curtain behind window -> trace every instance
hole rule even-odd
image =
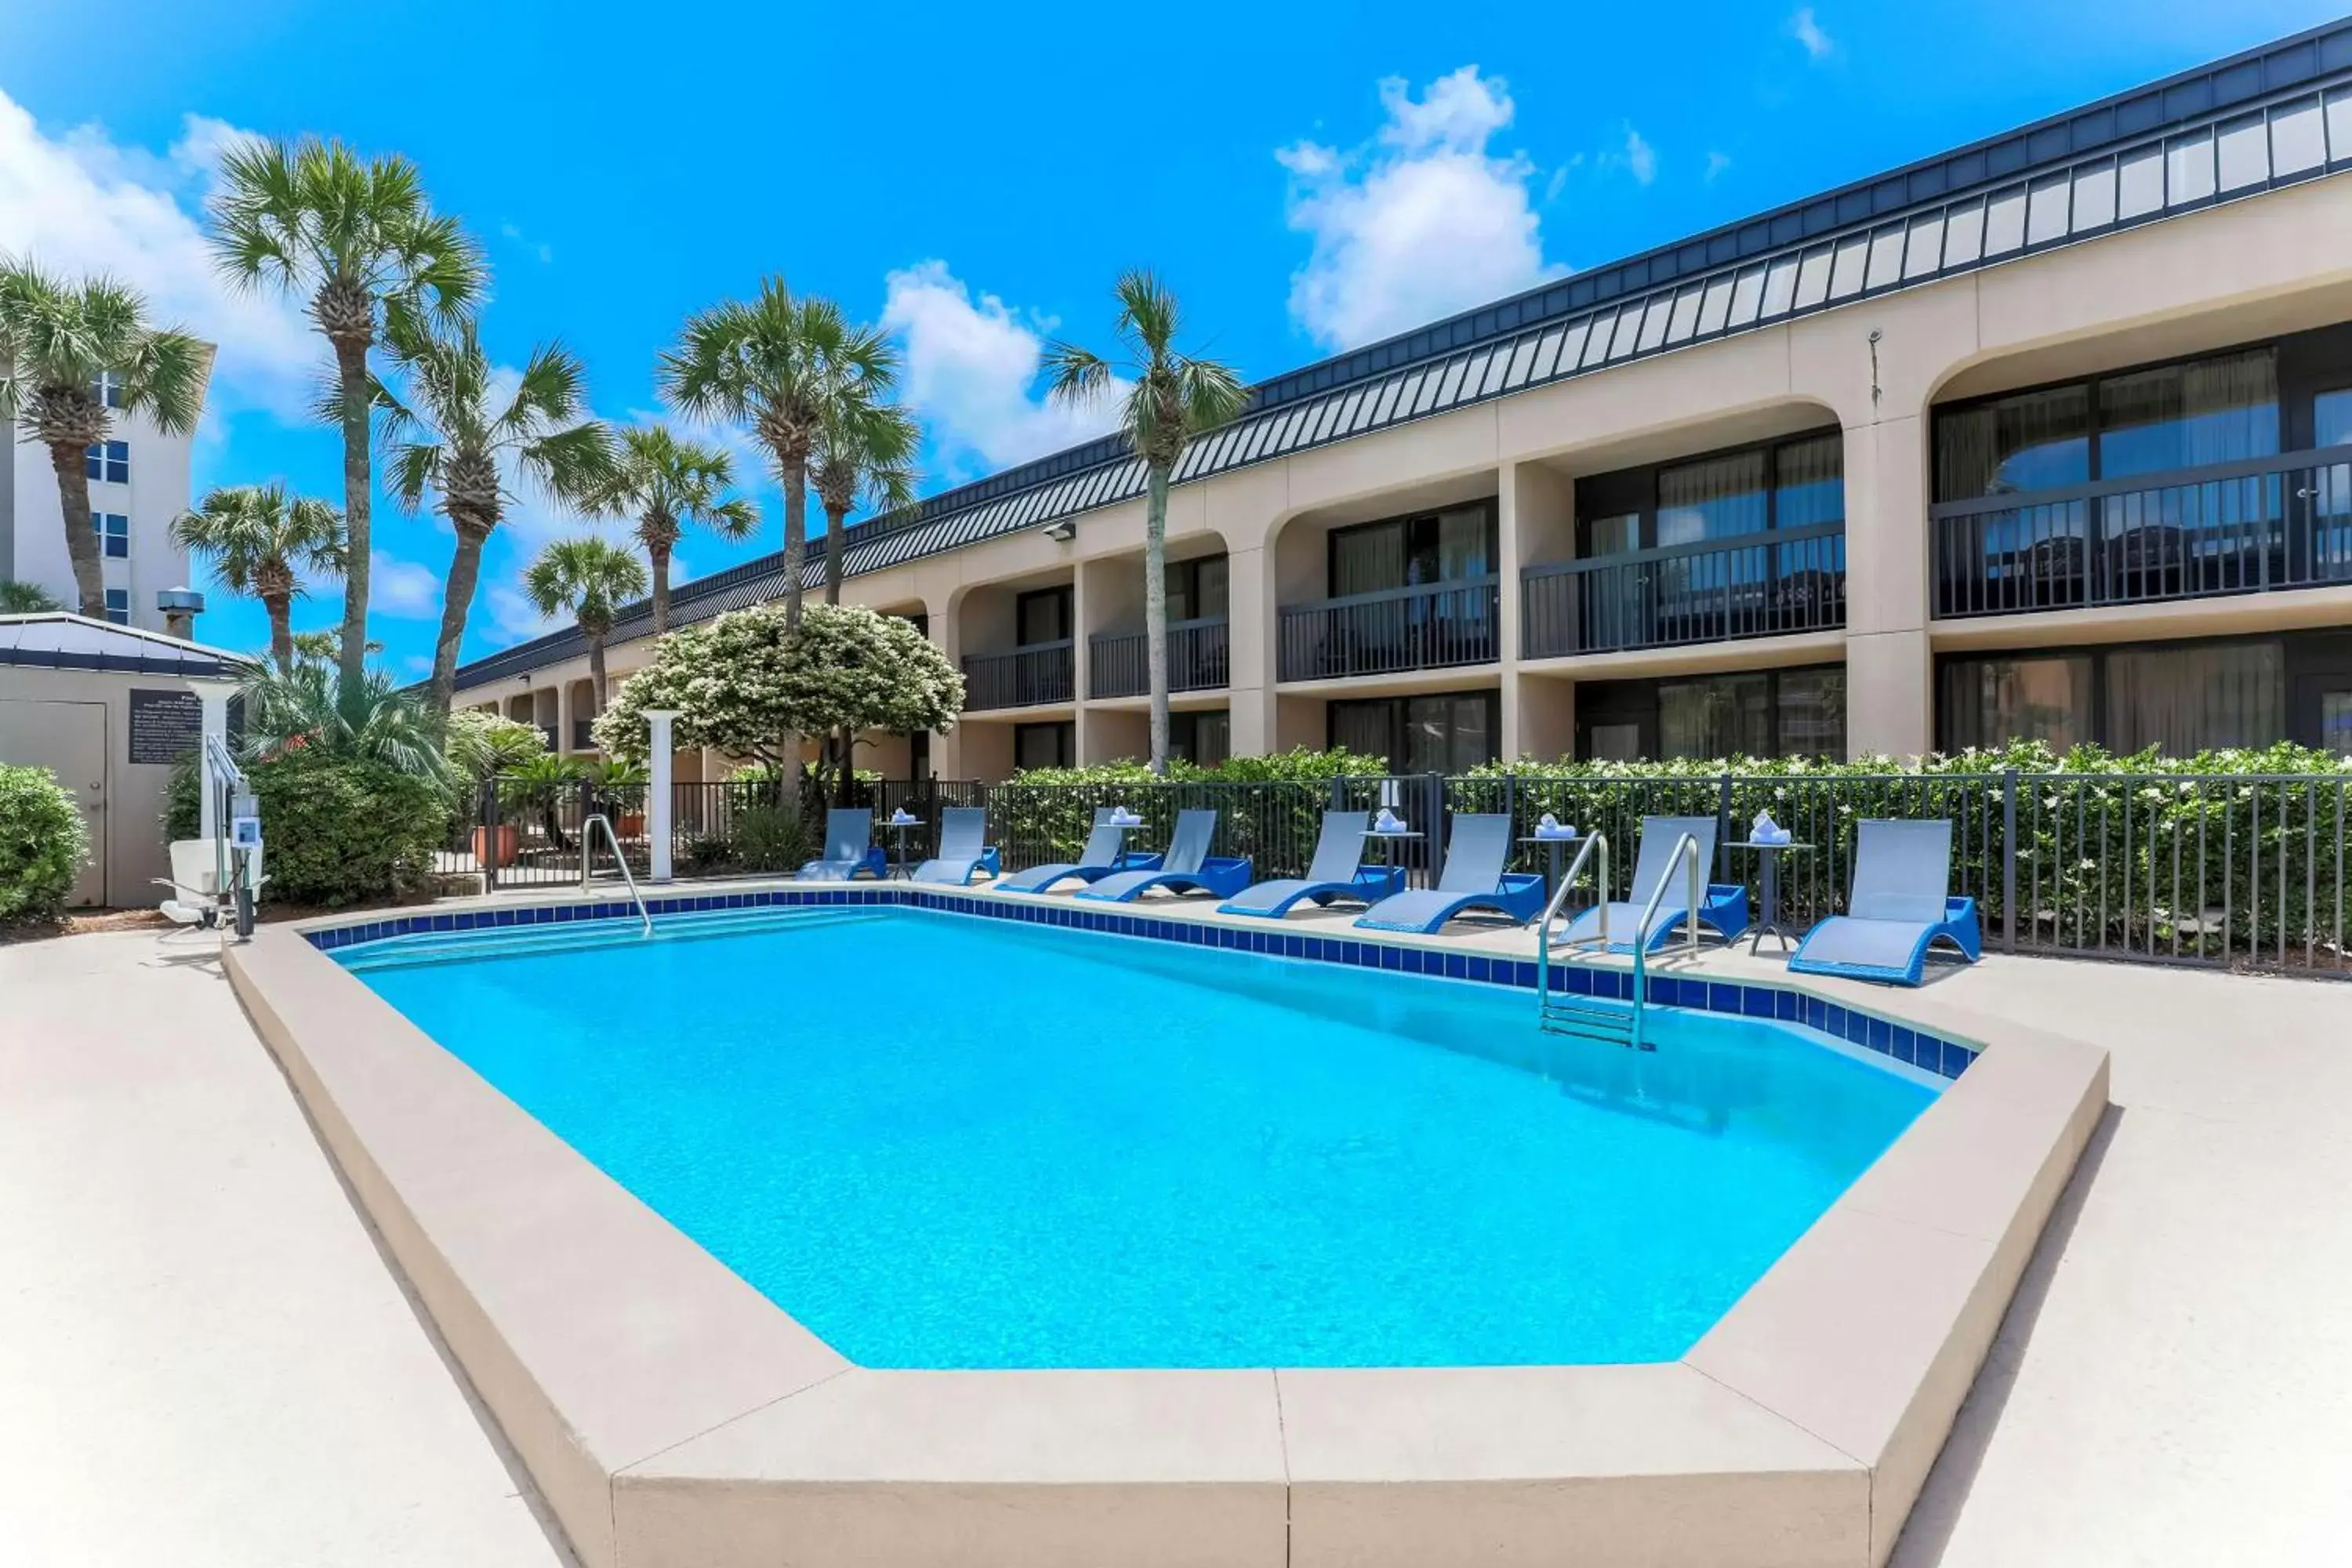
[[[2285,691],[2284,647],[2277,641],[2197,647],[2119,650],[2106,656],[2104,744],[2120,755],[2157,746],[2168,756],[2185,757],[2212,747],[2264,747],[2284,737]]]
[[[1772,748],[1773,724],[1768,677],[1760,675],[1714,678],[1692,681],[1663,683],[1658,687],[1661,758],[1668,760],[1690,758],[1717,759],[1736,755],[1769,756]]]
[[[1656,539],[1661,547],[1762,531],[1768,521],[1764,489],[1766,454],[1759,449],[1660,469],[1657,478]]]
[[[2086,385],[2075,384],[2008,397],[1966,408],[1938,412],[1936,428],[1936,500],[1950,501],[2087,482],[2089,475],[2089,393]]]
[[[1778,754],[1783,757],[1805,756],[1843,761],[1845,749],[1846,675],[1842,668],[1785,671],[1780,676],[1777,722]]]
[[[1393,752],[1395,704],[1391,700],[1336,701],[1328,706],[1330,745],[1354,753],[1383,759],[1391,770],[1404,771]]]
[[[1844,515],[1843,482],[1843,434],[1833,434],[1784,445],[1775,449],[1775,527],[1788,529],[1841,521]]]
[[[2091,739],[2092,666],[2086,656],[1952,660],[1944,667],[1941,684],[1942,747],[1948,752],[1998,748],[2016,740],[2042,740],[2060,753]]]
[[[1406,584],[1406,536],[1404,523],[1397,521],[1348,529],[1332,533],[1332,595],[1341,597],[1397,588]]]
[[[2274,352],[2265,349],[2105,378],[2099,385],[2101,477],[2118,478],[2273,455],[2279,451],[2279,422]]]

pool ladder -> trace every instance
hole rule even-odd
[[[626,884],[631,899],[641,919],[643,935],[649,938],[654,932],[653,921],[646,904],[638,889],[609,817],[601,812],[588,816],[583,822],[581,832],[581,889],[583,895],[592,891],[592,857],[594,830],[601,826]]]
[[[1549,975],[1554,952],[1565,951],[1571,959],[1583,948],[1604,953],[1610,950],[1610,850],[1604,835],[1590,834],[1548,902],[1538,925],[1538,1025],[1544,1031],[1616,1044],[1638,1050],[1655,1049],[1644,1037],[1648,980],[1646,942],[1634,941],[1631,1002],[1552,990]],[[1635,931],[1647,932],[1678,867],[1688,866],[1688,943],[1695,952],[1698,944],[1697,915],[1704,889],[1699,867],[1699,847],[1687,832],[1678,838],[1664,875],[1644,905]],[[1553,942],[1552,926],[1587,860],[1596,856],[1597,885],[1601,894],[1597,931],[1592,936]]]

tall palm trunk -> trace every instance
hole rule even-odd
[[[602,632],[591,632],[587,634],[588,657],[593,699],[597,713],[601,715],[606,710],[607,695],[607,676],[605,661],[605,635]]]
[[[780,463],[784,495],[785,515],[782,565],[786,584],[787,629],[797,629],[802,616],[803,598],[802,573],[805,556],[806,468],[805,458],[786,453]]]
[[[657,528],[656,519],[647,518],[641,539],[647,552],[651,591],[651,636],[657,638],[668,629],[670,600],[670,567],[676,530],[674,525],[666,531]]]
[[[281,672],[291,673],[294,663],[294,649],[290,626],[290,593],[267,592],[260,595],[269,625],[271,657]]]
[[[93,531],[87,468],[87,442],[51,441],[48,447],[58,489],[68,556],[76,582],[80,615],[103,621],[107,609],[99,542]]]
[[[470,520],[452,518],[457,538],[446,584],[444,610],[428,692],[432,710],[438,718],[446,720],[452,705],[458,657],[471,603],[477,590],[482,552],[492,526]]]
[[[845,562],[845,549],[843,536],[848,512],[847,506],[836,510],[828,500],[824,508],[827,519],[825,601],[829,605],[839,605]]]
[[[1171,731],[1169,679],[1165,538],[1167,501],[1171,465],[1155,460],[1149,465],[1145,549],[1145,609],[1150,700],[1150,742],[1151,772],[1157,776],[1166,776]]]
[[[331,332],[337,365],[341,396],[346,546],[344,609],[340,654],[341,679],[344,689],[356,691],[364,677],[371,561],[373,473],[366,340]],[[436,689],[446,714],[449,689],[442,687],[436,657]],[[460,635],[464,617],[461,607],[458,616]]]

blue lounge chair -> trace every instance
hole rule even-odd
[[[798,870],[797,880],[849,880],[862,872],[880,879],[887,875],[887,862],[882,847],[872,843],[872,813],[870,808],[828,810],[824,858],[808,862]]]
[[[1927,952],[1935,941],[1948,941],[1971,963],[1980,957],[1982,938],[1973,899],[1948,896],[1952,826],[1948,819],[1865,820],[1859,824],[1853,879],[1847,914],[1824,919],[1808,932],[1787,965],[1792,972],[1871,980],[1916,986],[1921,983]]]
[[[1637,858],[1627,900],[1607,904],[1611,952],[1631,953],[1645,906],[1664,880],[1672,879],[1644,936],[1647,951],[1656,952],[1685,930],[1688,908],[1688,869],[1673,862],[1674,850],[1685,834],[1696,843],[1703,890],[1698,921],[1727,942],[1746,931],[1749,923],[1749,907],[1744,884],[1706,884],[1716,860],[1717,823],[1714,816],[1646,816],[1643,819]],[[1565,931],[1562,942],[1594,941],[1601,931],[1601,905],[1578,914]]]
[[[1510,851],[1512,819],[1507,814],[1457,814],[1453,816],[1445,862],[1436,889],[1401,892],[1381,900],[1353,923],[1366,929],[1431,934],[1456,917],[1475,910],[1495,910],[1521,924],[1540,915],[1545,903],[1544,879],[1539,874],[1507,872],[1504,868]]]
[[[997,891],[1044,892],[1066,879],[1075,879],[1091,883],[1118,871],[1157,867],[1159,857],[1122,853],[1123,832],[1111,825],[1116,808],[1101,807],[1095,812],[1093,827],[1077,861],[1036,866],[993,883]]]
[[[942,811],[937,856],[921,863],[912,873],[912,881],[966,886],[977,872],[984,870],[992,878],[1000,874],[1001,865],[998,847],[983,844],[988,816],[985,807],[948,807]]]
[[[1207,854],[1214,836],[1218,813],[1213,809],[1181,811],[1169,847],[1155,868],[1126,870],[1097,879],[1076,894],[1082,900],[1130,902],[1153,887],[1173,891],[1202,890],[1227,898],[1249,885],[1253,862],[1247,858],[1217,857]]]
[[[1358,811],[1327,811],[1324,815],[1315,856],[1305,878],[1271,880],[1251,886],[1220,906],[1219,912],[1281,919],[1298,902],[1309,900],[1325,907],[1340,900],[1371,904],[1406,889],[1402,867],[1366,866],[1361,862],[1370,813]]]

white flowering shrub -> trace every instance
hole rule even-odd
[[[622,683],[593,726],[594,738],[610,756],[642,761],[647,749],[646,709],[676,709],[675,739],[681,747],[708,746],[730,756],[780,766],[786,734],[814,735],[845,726],[856,731],[948,731],[959,719],[965,697],[962,678],[947,658],[911,622],[856,605],[810,605],[798,628],[790,630],[782,606],[758,605],[668,634],[656,644],[654,661]]]

